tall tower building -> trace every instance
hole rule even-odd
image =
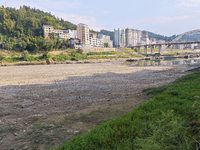
[[[125,29],[122,29],[121,32],[121,36],[120,47],[125,47],[126,45],[126,36]]]
[[[118,29],[114,29],[114,46],[116,47],[120,47],[121,35],[120,37],[121,33],[121,29],[119,27]]]
[[[142,31],[142,40],[144,44],[149,44],[150,42],[148,35],[148,32],[146,31]]]
[[[125,47],[126,45],[126,37],[125,30],[123,29],[117,28],[119,29],[114,29],[114,46],[117,47]]]
[[[135,45],[134,44],[134,42],[133,37],[134,39],[133,29],[131,29],[127,28],[126,30],[125,28],[126,38],[126,45],[127,47]]]
[[[81,40],[82,44],[86,45],[87,46],[91,45],[90,44],[89,37],[89,27],[86,25],[82,23],[81,23],[77,25],[77,38],[79,38]]]
[[[134,39],[133,37],[134,41],[134,45],[136,45],[140,43],[141,43],[142,33],[140,30],[133,30],[134,34]]]

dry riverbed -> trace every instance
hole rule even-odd
[[[175,71],[174,67],[168,66],[134,67],[122,65],[124,60],[113,61],[101,63],[83,64],[42,65],[24,66],[14,66],[0,67],[0,149],[4,150],[11,149],[40,149],[40,150],[58,146],[67,140],[79,134],[82,134],[109,118],[118,117],[133,109],[140,104],[145,102],[149,99],[145,94],[141,92],[143,88],[155,87],[167,84],[184,75],[187,74],[179,71]]]

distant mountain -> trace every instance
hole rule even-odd
[[[148,32],[149,38],[156,38],[157,40],[161,40],[170,41],[176,37],[178,36],[174,35],[170,37],[157,34],[150,32]],[[106,30],[102,30],[99,32],[95,32],[100,34],[109,35],[111,38],[111,40],[114,40],[114,33],[115,32]]]
[[[49,12],[44,12],[38,9],[32,8],[29,7],[24,5],[24,6],[19,9],[12,8],[8,7],[7,8],[1,7],[0,8],[0,33],[7,36],[20,38],[22,35],[23,37],[27,36],[31,37],[42,36],[42,26],[45,25],[52,25],[54,28],[59,29],[76,29],[76,25],[75,25],[68,21],[65,21],[62,19],[57,18],[54,16]]]
[[[172,41],[175,37],[176,39],[177,35],[169,36],[171,37],[160,35],[161,34],[156,34],[152,32],[148,32],[149,39],[150,38],[154,38],[158,40],[165,40],[167,42]]]
[[[96,33],[110,36],[110,39],[113,40],[114,40],[114,32],[106,30],[101,30],[100,32],[96,32]]]

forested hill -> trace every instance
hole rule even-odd
[[[101,31],[96,33],[106,35],[110,36],[110,39],[113,40],[114,40],[114,32],[106,30],[101,30]]]
[[[165,36],[158,34],[156,34],[152,32],[148,32],[149,39],[150,38],[154,38],[158,40],[164,40],[168,42],[172,41],[173,39],[177,37],[177,35],[173,35],[168,37],[169,36]]]
[[[0,33],[4,35],[6,35],[10,37],[16,37],[18,38],[22,36],[30,36],[28,37],[42,36],[42,27],[44,24],[47,25],[53,25],[54,28],[59,29],[76,29],[76,25],[73,24],[69,22],[62,19],[57,18],[49,13],[41,11],[41,10],[33,8],[31,8],[27,6],[20,7],[20,9],[10,8],[11,7],[4,8],[4,6],[0,7]]]

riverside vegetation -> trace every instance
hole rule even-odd
[[[3,50],[5,51],[0,52],[0,63],[13,63],[23,61],[43,61],[48,60],[55,61],[78,60],[97,59],[101,59],[120,58],[129,58],[133,56],[135,57],[139,57],[139,56],[127,54],[128,53],[118,52],[95,52],[83,53],[83,50],[81,49],[76,49],[78,50],[72,49],[67,49],[69,50],[62,51],[58,54],[54,54],[52,53],[57,53],[60,51],[51,51],[53,52],[46,51],[39,53],[33,54],[35,53],[30,53],[26,50],[22,52],[8,51]]]
[[[199,133],[200,125],[200,71],[192,74],[185,76],[168,85],[156,88],[145,89],[143,92],[145,92],[153,98],[147,103],[141,105],[132,111],[122,117],[109,120],[101,124],[97,127],[91,130],[85,134],[68,141],[56,150],[62,150],[79,149],[83,150],[102,149],[128,149],[157,149],[155,150],[164,149],[175,150],[190,149],[194,149],[198,150],[200,147],[200,131]]]

